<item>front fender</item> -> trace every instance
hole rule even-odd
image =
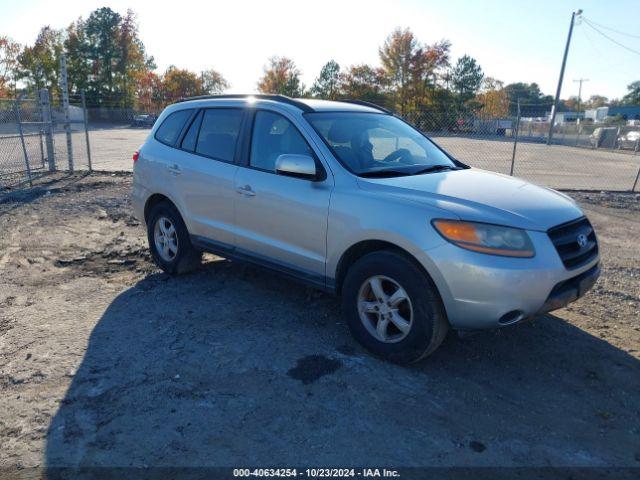
[[[388,196],[376,195],[361,190],[347,189],[343,190],[336,188],[332,196],[329,216],[327,238],[327,278],[335,280],[341,258],[350,247],[362,241],[373,240],[388,242],[406,251],[416,258],[423,252],[437,247],[447,242],[435,231],[430,222],[434,218],[458,219],[458,217],[444,210],[414,202]]]

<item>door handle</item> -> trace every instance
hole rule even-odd
[[[175,164],[167,166],[167,169],[174,175],[179,175],[181,174],[181,170],[177,164]]]
[[[252,189],[250,185],[246,185],[243,187],[237,187],[236,190],[237,193],[242,194],[246,196],[255,196],[255,192]]]

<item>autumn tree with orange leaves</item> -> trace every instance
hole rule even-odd
[[[304,86],[300,79],[300,72],[292,59],[275,56],[270,58],[268,63],[264,68],[263,76],[259,80],[257,86],[258,90],[262,93],[286,95],[292,97],[300,97],[304,95]]]
[[[484,79],[482,91],[476,96],[476,100],[481,106],[482,115],[492,118],[506,118],[509,114],[509,97],[506,90],[505,91],[503,82],[490,77]]]
[[[380,60],[390,86],[390,91],[397,109],[403,115],[416,108],[429,103],[429,94],[437,88],[438,75],[449,66],[450,52],[450,42],[445,40],[429,45],[420,43],[409,29],[401,29],[397,28],[389,35],[379,50]]]
[[[15,95],[16,83],[16,72],[18,61],[17,61],[21,48],[19,44],[15,42],[9,37],[0,35],[0,98],[5,98],[11,95]]]

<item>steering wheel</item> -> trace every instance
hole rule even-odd
[[[385,157],[382,161],[383,163],[398,162],[398,163],[413,164],[413,156],[409,150],[405,148],[401,148],[396,150]]]

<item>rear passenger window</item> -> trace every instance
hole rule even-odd
[[[199,134],[197,139],[196,152],[203,155],[228,162],[233,162],[237,139],[239,135],[243,113],[242,109],[220,108],[218,109],[208,109],[204,111]]]
[[[186,150],[191,151],[195,151],[196,143],[201,122],[203,117],[203,113],[201,110],[191,124],[184,137],[182,143],[181,147]]]
[[[155,138],[161,142],[171,146],[174,146],[183,128],[185,123],[189,118],[193,112],[192,108],[187,110],[181,110],[170,114],[163,122],[156,132]]]

